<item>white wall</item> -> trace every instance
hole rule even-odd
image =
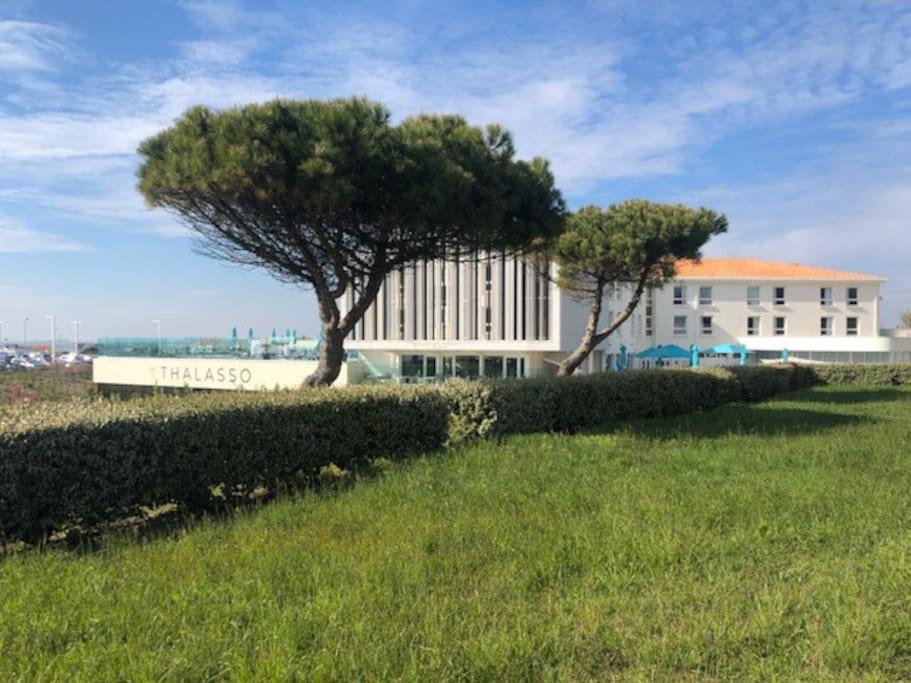
[[[317,367],[317,361],[201,358],[97,357],[93,364],[93,381],[97,384],[133,386],[150,386],[220,390],[288,389],[301,387],[303,382]],[[357,363],[344,363],[340,374],[333,386],[341,386],[355,381],[360,369]]]

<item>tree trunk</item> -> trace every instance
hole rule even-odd
[[[603,286],[597,292],[593,299],[588,317],[585,331],[580,345],[566,358],[560,363],[556,376],[571,376],[575,371],[585,360],[598,343],[595,336],[601,313],[603,297]]]
[[[329,386],[336,380],[340,373],[345,354],[344,349],[344,339],[345,335],[342,330],[324,325],[322,336],[322,342],[318,364],[316,370],[303,382],[307,386]]]
[[[651,268],[644,268],[642,272],[630,301],[624,311],[605,329],[599,332],[597,330],[602,309],[604,285],[600,285],[596,290],[591,301],[591,306],[584,334],[579,346],[565,359],[558,366],[557,376],[568,376],[573,374],[595,348],[612,334],[630,317],[640,301],[648,280],[648,274]]]

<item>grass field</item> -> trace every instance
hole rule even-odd
[[[149,540],[115,536],[97,553],[25,552],[0,561],[0,680],[475,680],[727,679],[890,680],[911,677],[911,389],[825,388],[756,406],[731,406],[709,414],[632,424],[614,432],[520,437],[412,461],[337,494],[308,494]]]

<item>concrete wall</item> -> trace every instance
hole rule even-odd
[[[229,358],[182,359],[142,357],[98,357],[93,364],[93,381],[99,385],[148,386],[217,390],[246,390],[299,388],[318,365],[315,361],[244,359]],[[361,371],[359,363],[344,363],[340,374],[333,386],[342,386],[355,381]]]

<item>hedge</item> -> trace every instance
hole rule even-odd
[[[911,364],[828,364],[824,365],[803,366],[812,373],[817,381],[822,384],[846,385],[886,386],[911,385]]]
[[[496,381],[460,381],[434,386],[369,386],[277,392],[219,392],[122,400],[88,400],[18,406],[0,412],[0,540],[39,540],[55,530],[77,527],[89,528],[166,503],[175,503],[189,510],[206,509],[215,496],[247,496],[260,486],[275,491],[307,483],[329,464],[348,469],[380,457],[398,459],[480,438],[496,438],[510,434],[548,431],[565,432],[639,418],[662,417],[707,410],[732,402],[762,400],[780,392],[825,381],[821,372],[791,365],[695,370],[645,370],[578,377]],[[908,377],[897,370],[887,377]],[[884,379],[886,371],[867,377]]]

